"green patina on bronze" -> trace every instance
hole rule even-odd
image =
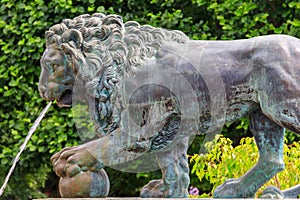
[[[186,197],[189,183],[188,166],[186,154],[189,136],[184,130],[189,130],[189,124],[184,123],[183,114],[196,111],[197,130],[188,134],[202,133],[211,134],[225,123],[232,122],[246,116],[250,117],[250,126],[259,150],[260,158],[257,164],[240,178],[227,180],[215,190],[214,197],[223,198],[239,198],[252,197],[261,186],[284,168],[282,155],[283,149],[284,127],[300,134],[300,40],[286,35],[271,35],[242,40],[226,41],[192,41],[180,31],[170,31],[146,25],[142,26],[135,22],[122,23],[122,17],[115,15],[105,15],[97,13],[93,15],[83,15],[73,19],[67,19],[46,31],[47,47],[41,60],[42,69],[39,85],[40,95],[47,100],[56,100],[60,106],[72,106],[72,90],[76,80],[82,81],[84,86],[82,97],[87,101],[89,112],[95,124],[95,129],[100,138],[80,146],[65,149],[51,157],[57,176],[70,178],[75,177],[82,172],[102,168],[107,163],[116,164],[116,155],[129,155],[124,153],[153,153],[165,149],[156,161],[162,166],[162,179],[152,181],[141,190],[141,197]],[[134,120],[140,127],[154,133],[149,137],[130,138],[121,133],[125,125],[123,117],[124,109],[119,97],[123,92],[121,87],[127,77],[131,77],[131,84],[139,83],[140,79],[148,80],[153,74],[170,83],[170,88],[163,87],[159,84],[148,84],[138,88],[131,95],[129,103]],[[270,198],[272,192],[288,198],[297,196],[300,185],[285,191],[269,188],[264,195]],[[189,94],[183,84],[188,83],[194,94]],[[183,99],[191,105],[183,108],[179,103]],[[118,134],[126,138],[126,144],[116,138]],[[111,143],[120,144],[120,149],[111,147]],[[108,155],[104,158],[98,155],[104,152]],[[188,94],[192,100],[188,102]]]

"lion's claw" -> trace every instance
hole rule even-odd
[[[82,171],[84,171],[77,165],[71,165],[65,169],[66,174],[68,177],[72,177],[81,172]]]
[[[104,165],[102,164],[89,153],[85,145],[79,145],[81,146],[69,147],[65,148],[59,152],[53,155],[50,159],[53,165],[54,170],[59,177],[66,177],[64,176],[72,177],[81,172],[82,171],[93,171],[98,170],[104,167]]]

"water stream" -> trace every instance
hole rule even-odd
[[[35,121],[31,128],[30,129],[25,139],[24,143],[20,146],[20,150],[13,161],[13,164],[8,173],[2,186],[0,190],[0,198],[4,192],[5,189],[9,180],[9,179],[13,172],[15,168],[18,161],[19,161],[21,154],[25,149],[28,142],[35,131],[37,127],[38,126],[45,115],[47,111],[50,107],[52,103],[51,100],[47,105],[42,111],[39,116]]]

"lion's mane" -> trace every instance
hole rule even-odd
[[[75,74],[85,81],[85,88],[89,95],[96,100],[96,109],[98,109],[96,120],[100,126],[95,131],[105,135],[115,124],[112,120],[112,111],[113,107],[112,102],[115,86],[124,72],[132,74],[146,61],[155,59],[157,53],[160,49],[163,42],[168,41],[180,43],[184,43],[189,39],[186,35],[179,31],[171,31],[160,28],[155,28],[149,25],[141,25],[134,21],[123,22],[121,17],[117,15],[105,15],[100,13],[96,13],[92,15],[86,14],[70,19],[63,20],[62,23],[54,25],[46,33],[46,45],[56,44],[57,48],[65,52],[68,58],[67,63],[72,67]],[[66,34],[68,30],[75,30],[80,36],[75,40],[70,40],[70,34]]]

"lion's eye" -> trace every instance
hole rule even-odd
[[[54,71],[56,71],[58,67],[58,65],[57,64],[53,64],[52,67]]]
[[[54,72],[58,69],[59,65],[50,63],[48,63],[48,68],[50,72]]]

